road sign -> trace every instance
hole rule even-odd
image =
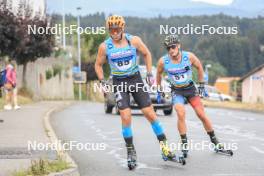
[[[263,80],[264,78],[264,76],[260,75],[253,75],[252,78],[254,80]]]
[[[207,84],[209,80],[209,77],[208,72],[205,72],[204,75],[204,80]]]
[[[80,68],[78,66],[74,66],[72,69],[73,73],[80,73]]]

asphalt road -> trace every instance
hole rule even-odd
[[[236,148],[233,157],[217,154],[206,146],[203,150],[199,149],[193,149],[189,152],[189,156],[186,161],[188,163],[184,166],[179,164],[162,160],[158,143],[149,123],[139,111],[133,111],[133,124],[134,140],[138,157],[138,166],[136,170],[132,171],[128,170],[126,164],[126,151],[121,132],[121,128],[120,117],[116,115],[105,115],[103,108],[103,104],[87,102],[78,103],[64,110],[53,115],[52,124],[59,138],[64,142],[75,141],[81,144],[86,144],[87,150],[75,148],[69,152],[78,165],[82,176],[100,176],[133,175],[184,175],[197,176],[195,175],[226,176],[232,175],[237,176],[264,176],[264,114],[260,114],[242,111],[208,108],[206,108],[206,112],[213,122],[214,128],[219,139],[228,146]],[[186,106],[187,110],[187,123],[189,140],[192,140],[192,144],[203,143],[208,144],[209,138],[205,132],[201,123],[194,113],[190,106]],[[176,121],[176,114],[169,116],[163,116],[163,113],[158,111],[158,116],[164,127],[171,146],[174,147],[179,142],[179,138]]]

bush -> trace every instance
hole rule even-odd
[[[54,65],[53,66],[53,75],[54,77],[59,74],[59,75],[61,79],[61,75],[63,68],[61,65],[56,64]]]
[[[53,75],[53,71],[49,69],[47,70],[46,71],[46,80],[47,80],[51,79]]]
[[[18,94],[24,97],[27,97],[32,99],[33,98],[33,94],[32,90],[28,89],[30,88],[25,87],[21,87],[18,91]]]

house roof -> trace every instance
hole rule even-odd
[[[242,77],[241,77],[240,81],[242,81],[251,75],[260,70],[263,68],[264,68],[264,64],[261,65],[255,68]]]
[[[216,83],[218,83],[223,82],[221,83],[226,82],[230,82],[236,80],[240,80],[240,77],[218,77],[216,81]]]

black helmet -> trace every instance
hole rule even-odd
[[[166,47],[171,46],[171,45],[180,43],[180,40],[178,35],[168,35],[165,37],[164,44]]]

